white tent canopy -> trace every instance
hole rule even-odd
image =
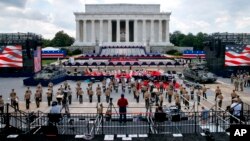
[[[43,48],[42,51],[56,51],[60,50],[60,49],[52,47],[45,47],[47,48]]]

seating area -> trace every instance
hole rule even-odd
[[[104,56],[102,55],[109,56],[107,55],[114,56],[140,56],[144,55],[144,56],[146,55],[145,48],[141,47],[102,47],[100,52],[100,56]]]
[[[181,62],[161,60],[163,61],[146,61],[140,60],[136,61],[132,59],[128,60],[126,60],[118,61],[119,60],[113,61],[103,60],[101,61],[97,60],[93,61],[81,60],[77,60],[73,63],[67,61],[62,63],[65,66],[114,66],[112,65],[121,66],[128,66],[132,65],[135,66],[144,65],[148,66],[149,65],[154,66],[158,65],[165,66],[163,65],[170,66],[178,66],[185,65],[185,63]]]

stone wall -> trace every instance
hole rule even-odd
[[[169,46],[151,46],[150,48],[150,52],[153,53],[155,52],[164,53],[165,55],[166,51],[172,50],[176,50],[182,53],[183,53],[184,50],[193,50],[193,47],[183,47]]]
[[[77,49],[81,50],[83,54],[85,54],[92,53],[90,54],[94,53],[95,47],[93,46],[84,46],[86,47],[78,46],[71,46],[69,47],[61,47],[59,48],[64,48],[69,50],[72,51],[76,50]]]
[[[167,52],[165,51],[174,50],[178,50],[176,51],[183,52],[185,50],[193,50],[193,47],[184,47],[168,46],[150,46],[152,47],[148,47],[150,48],[150,52],[152,53],[157,52],[165,54]],[[94,53],[95,47],[93,46],[83,46],[85,47],[79,46],[71,46],[69,47],[59,47],[62,48],[69,49],[71,51],[78,49],[79,49],[85,54],[90,53]],[[148,51],[148,49],[145,50]]]

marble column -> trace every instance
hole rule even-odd
[[[86,32],[87,28],[87,20],[84,20],[83,23],[83,42],[87,42],[87,30]]]
[[[78,20],[76,20],[76,41],[79,42],[80,41],[79,37],[80,39],[80,21]]]
[[[99,39],[99,43],[102,44],[103,40],[103,20],[100,20],[100,32]]]
[[[166,38],[166,42],[169,42],[169,20],[166,20],[166,37],[165,35]]]
[[[137,33],[138,29],[137,24],[137,20],[134,20],[134,42],[137,42],[138,41],[138,37],[137,39],[138,36]]]
[[[117,29],[116,29],[117,31],[116,35],[117,33],[116,37],[117,36],[116,42],[120,42],[120,20],[117,20]]]
[[[108,42],[112,42],[111,37],[112,39],[112,29],[111,20],[108,20]]]
[[[94,44],[96,42],[95,39],[95,21],[93,20],[91,20],[91,40]]]
[[[159,42],[162,42],[162,20],[159,20]]]
[[[142,20],[142,24],[144,24],[142,26],[143,30],[142,28],[142,32],[143,36],[142,34],[143,38],[142,40],[145,44],[146,40],[146,20]]]
[[[154,42],[154,20],[151,20],[151,29],[150,34],[151,32],[150,38],[150,42]]]
[[[126,42],[129,42],[129,20],[126,20],[126,28],[125,26],[126,30]]]

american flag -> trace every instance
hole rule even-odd
[[[22,46],[18,45],[14,46],[0,46],[0,68],[3,67],[23,67],[23,63],[22,50]]]
[[[205,52],[203,51],[197,51],[185,50],[183,53],[182,58],[194,59],[195,58],[200,58],[204,59],[205,57]]]
[[[225,66],[249,66],[250,64],[250,45],[227,45],[225,51],[226,49],[225,54]]]
[[[34,72],[39,72],[41,69],[41,47],[37,47],[37,48],[34,52]]]

